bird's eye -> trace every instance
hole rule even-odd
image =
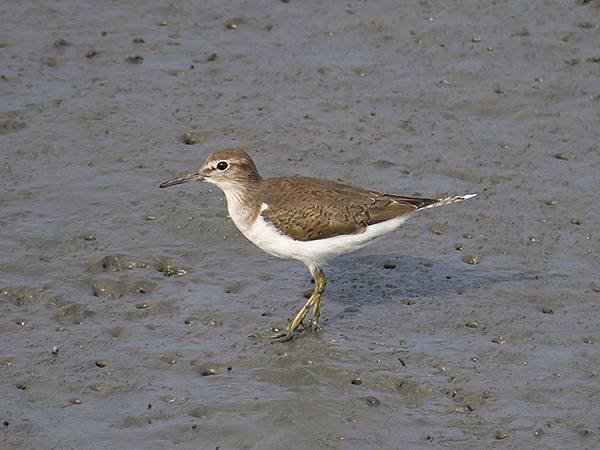
[[[216,168],[220,171],[225,171],[229,166],[229,165],[227,161],[219,161],[216,166]]]

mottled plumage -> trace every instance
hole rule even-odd
[[[344,234],[363,233],[368,226],[401,216],[411,214],[417,210],[437,202],[435,199],[416,198],[371,191],[346,185],[333,181],[310,177],[297,177],[270,178],[262,180],[258,191],[262,202],[269,206],[261,215],[283,233],[296,240],[307,241],[326,238]],[[293,203],[289,201],[293,195]]]

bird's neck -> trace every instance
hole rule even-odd
[[[239,230],[243,233],[250,227],[260,212],[261,201],[260,198],[260,180],[243,183],[229,183],[224,186],[219,186],[223,191],[226,197],[228,210],[229,215]]]

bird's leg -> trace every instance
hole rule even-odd
[[[321,266],[317,265],[310,265],[309,269],[315,281],[315,286],[311,298],[315,297],[312,315],[310,322],[310,330],[313,332],[317,332],[322,330],[319,320],[322,299],[325,289],[327,281]]]
[[[322,330],[318,320],[319,319],[321,303],[327,280],[320,265],[310,265],[309,270],[315,281],[315,286],[310,297],[292,320],[287,327],[273,334],[263,335],[259,336],[271,339],[276,339],[283,342],[292,339],[294,332],[302,322],[311,308],[314,308],[310,322],[310,330],[314,332]]]
[[[300,325],[310,309],[314,304],[316,302],[317,298],[314,292],[311,296],[301,309],[298,312],[292,321],[288,325],[286,328],[274,334],[263,336],[264,337],[272,339],[277,339],[283,342],[291,339],[296,328]]]

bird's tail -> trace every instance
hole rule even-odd
[[[469,199],[474,197],[478,194],[468,194],[466,195],[458,195],[440,198],[435,202],[423,207],[422,209],[434,208],[447,205]]]

